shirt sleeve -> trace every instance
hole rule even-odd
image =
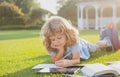
[[[80,45],[77,43],[73,45],[72,48],[72,52],[71,50],[72,54],[79,52],[80,52]]]
[[[56,54],[56,52],[52,51],[53,52],[48,52],[48,55],[53,56],[57,55]]]

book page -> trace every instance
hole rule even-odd
[[[85,75],[90,76],[94,76],[108,73],[112,73],[116,75],[118,75],[117,71],[116,71],[113,69],[107,66],[102,64],[97,63],[95,64],[91,64],[87,65],[81,69],[81,72]]]
[[[44,68],[41,70],[37,72],[45,73],[43,72],[48,73],[50,72],[50,69],[48,68]]]
[[[39,64],[35,66],[31,69],[35,69],[48,68],[62,68],[64,67],[60,67],[54,64]]]
[[[42,74],[47,73],[51,73],[58,74],[56,73],[60,74],[62,73],[63,74],[74,74],[76,72],[74,71],[79,71],[80,68],[44,68],[40,70],[37,72]]]
[[[118,63],[114,63],[107,66],[110,67],[117,71],[119,74],[120,76],[120,62]]]
[[[120,61],[110,61],[112,62],[108,62],[106,63],[110,65],[111,64],[120,64]]]

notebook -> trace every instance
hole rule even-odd
[[[73,74],[80,70],[80,68],[44,68],[40,70],[36,73],[45,74],[49,73],[56,74]]]

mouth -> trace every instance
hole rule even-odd
[[[59,47],[61,45],[55,45],[55,47]]]
[[[59,47],[63,45],[61,44],[57,45],[55,45],[55,47]]]

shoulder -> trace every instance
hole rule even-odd
[[[78,38],[77,43],[80,43],[78,44],[84,45],[88,43],[88,41],[84,39],[80,38]]]
[[[69,47],[71,48],[75,48],[81,46],[81,42],[85,41],[84,40],[78,37],[76,43],[75,43],[71,46]]]
[[[79,43],[80,42],[76,42],[76,43],[66,49],[70,49],[68,50],[71,51],[73,53],[79,52],[81,47]]]
[[[68,48],[74,49],[73,50],[82,48],[83,47],[87,45],[85,44],[89,43],[85,40],[80,38],[77,38],[77,42]]]

